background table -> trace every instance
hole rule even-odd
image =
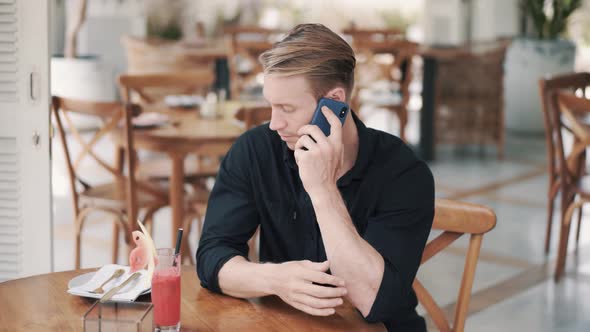
[[[208,118],[200,117],[197,109],[172,109],[163,105],[145,106],[143,111],[164,113],[170,116],[171,124],[160,128],[144,130],[134,130],[134,145],[136,149],[165,153],[172,162],[172,170],[170,177],[169,197],[172,214],[172,237],[170,247],[174,244],[176,234],[175,230],[182,227],[184,219],[184,181],[185,175],[184,162],[187,156],[192,153],[199,154],[199,150],[212,145],[220,145],[227,149],[244,132],[244,128],[234,118],[235,112],[245,103],[226,102],[223,108],[223,114],[218,118]],[[185,242],[188,235],[186,231],[183,238]],[[184,251],[189,255],[195,254]]]
[[[361,316],[350,304],[346,303],[338,308],[336,314],[328,317],[317,317],[308,315],[289,306],[276,297],[268,297],[249,300],[243,300],[216,294],[200,287],[194,266],[182,266],[182,298],[181,319],[182,331],[358,331],[385,331],[383,324],[367,324]],[[7,331],[33,331],[82,330],[82,317],[95,300],[66,294],[68,281],[81,274],[94,271],[90,269],[47,274],[0,283],[0,326]],[[150,301],[149,295],[139,297],[138,301]]]

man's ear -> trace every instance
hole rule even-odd
[[[325,96],[327,98],[342,102],[346,102],[346,93],[343,87],[337,87],[327,92]]]

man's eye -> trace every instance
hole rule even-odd
[[[290,113],[295,111],[295,109],[290,107],[283,107],[283,111],[287,113]]]

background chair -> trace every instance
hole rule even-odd
[[[213,71],[209,69],[200,69],[198,70],[192,70],[143,74],[124,74],[119,77],[119,85],[121,89],[121,94],[127,102],[136,102],[145,105],[163,104],[164,99],[167,95],[180,94],[187,94],[204,96],[212,88],[215,78]]]
[[[160,208],[167,205],[168,196],[157,184],[135,180],[135,158],[130,158],[133,154],[133,139],[131,121],[132,114],[138,114],[141,108],[131,105],[125,107],[119,103],[102,103],[52,97],[52,111],[65,154],[73,203],[75,234],[75,268],[80,268],[81,235],[87,218],[90,214],[100,211],[110,215],[114,218],[113,229],[113,244],[112,261],[116,263],[118,255],[119,233],[122,228],[127,246],[134,244],[131,240],[131,232],[137,228],[136,220],[139,213],[143,211],[142,221],[151,225],[153,214]],[[116,131],[123,131],[121,144],[125,149],[118,149],[119,142],[113,142],[113,151],[120,151],[116,156],[114,164],[108,163],[96,150],[97,143]],[[84,139],[83,134],[78,131],[71,119],[70,114],[78,114],[98,118],[103,125],[92,136],[89,140]],[[82,171],[82,162],[91,158],[100,168],[111,176],[113,180],[103,183],[92,183]],[[81,152],[75,153],[70,147],[72,142],[68,142],[68,136],[81,146]],[[66,136],[66,131],[71,134]]]
[[[191,50],[189,47],[181,45],[180,42],[167,40],[154,37],[147,38],[141,38],[129,36],[122,36],[121,43],[125,49],[127,60],[127,73],[132,74],[141,74],[171,72],[177,72],[207,69],[211,71],[214,70],[216,58],[210,55],[205,52],[199,56],[199,47]]]
[[[417,279],[414,280],[413,288],[421,305],[426,309],[430,317],[438,329],[443,332],[450,331],[460,332],[464,330],[477,263],[484,234],[493,229],[496,223],[496,216],[492,210],[484,206],[442,199],[437,199],[435,205],[435,216],[432,229],[444,231],[439,235],[427,243],[422,258],[421,264],[425,263],[447,247],[464,234],[469,234],[469,245],[466,255],[464,268],[456,304],[454,320],[452,324],[449,323],[444,314],[431,295]]]
[[[557,135],[562,135],[558,124],[554,124],[552,112],[555,112],[556,105],[552,95],[558,91],[584,91],[590,84],[590,73],[571,73],[542,79],[538,80],[543,112],[545,129],[545,136],[547,152],[548,188],[547,221],[545,243],[545,253],[548,254],[550,246],[553,215],[555,199],[560,191],[561,186],[559,164],[558,165]],[[561,216],[563,217],[567,205],[566,196],[562,195],[561,200]],[[579,234],[582,212],[581,206],[578,215],[578,229],[576,237],[576,247],[579,240]],[[569,127],[563,129],[569,132]]]
[[[590,101],[581,93],[579,97],[569,91],[554,91],[549,97],[552,120],[560,132],[567,128],[573,135],[574,140],[570,152],[566,154],[565,144],[562,135],[556,135],[560,189],[562,197],[562,217],[556,269],[555,274],[555,280],[559,281],[565,269],[567,250],[572,216],[575,209],[581,208],[584,204],[590,202],[590,191],[584,187],[582,181],[586,175],[585,162],[586,149],[590,144],[590,123],[586,119],[590,111]],[[580,222],[579,218],[577,239],[579,238]]]
[[[461,54],[454,56],[439,59],[435,84],[434,139],[435,144],[477,144],[481,146],[485,144],[492,144],[496,146],[498,158],[503,159],[505,138],[504,131],[503,82],[504,70],[503,64],[507,47],[503,46],[483,54],[475,53]]]

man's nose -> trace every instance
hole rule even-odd
[[[280,113],[280,110],[272,109],[271,114],[271,118],[269,126],[270,129],[274,131],[280,130],[286,127],[287,123]]]

